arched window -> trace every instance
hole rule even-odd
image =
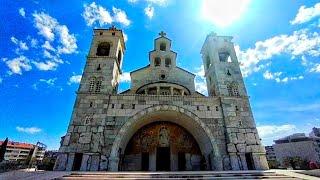
[[[102,78],[98,78],[96,82],[96,87],[95,92],[100,92],[101,90],[102,82]]]
[[[94,90],[96,78],[95,77],[91,77],[93,78],[90,78],[89,87],[89,92],[93,92]]]
[[[158,57],[156,57],[154,61],[155,66],[160,66],[161,64],[161,59]]]
[[[160,50],[162,51],[166,51],[166,44],[165,43],[161,43],[160,46]]]
[[[166,67],[170,67],[171,65],[171,59],[170,58],[166,58],[165,61],[165,65]]]
[[[120,49],[118,52],[118,61],[119,65],[120,65],[122,58],[122,54]]]
[[[111,44],[107,42],[102,42],[104,43],[100,43],[98,46],[96,55],[99,56],[109,56],[110,52],[110,50]]]

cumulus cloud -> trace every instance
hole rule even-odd
[[[272,57],[282,54],[288,54],[293,57],[298,56],[308,55],[316,57],[320,55],[320,34],[316,32],[311,32],[307,29],[303,29],[301,30],[295,31],[290,35],[285,34],[272,37],[263,41],[259,41],[255,43],[255,47],[242,51],[238,45],[234,46],[241,65],[241,69],[244,76],[245,77],[256,71],[260,64],[264,63],[269,60],[270,61]]]
[[[268,70],[264,72],[263,77],[268,80],[274,80],[278,83],[288,83],[286,82],[296,80],[300,80],[304,79],[304,76],[300,75],[298,76],[286,77],[282,77],[280,76],[284,74],[281,72],[275,72],[273,73],[268,71]]]
[[[296,126],[292,124],[284,124],[282,125],[267,125],[257,126],[257,128],[259,135],[262,140],[262,143],[265,145],[271,145],[273,141],[279,138],[292,134],[296,130]]]
[[[16,129],[18,132],[22,132],[30,134],[34,134],[38,133],[42,131],[43,130],[37,127],[23,127],[17,126]]]
[[[72,84],[76,84],[80,83],[82,76],[83,75],[74,75],[70,77],[69,80],[68,84],[71,85]]]
[[[100,5],[98,5],[94,2],[90,3],[92,4],[84,4],[84,11],[82,14],[82,15],[86,22],[87,26],[92,26],[96,23],[97,23],[101,26],[108,25],[106,24],[110,24],[113,22],[117,22],[121,24],[126,26],[130,25],[131,21],[128,18],[126,12],[120,9],[113,7],[112,9],[113,15],[112,17],[110,13],[107,9]]]
[[[319,73],[320,73],[320,63],[314,65],[313,66],[310,70],[310,72]]]
[[[150,5],[148,5],[144,10],[144,12],[150,20],[151,18],[152,20],[152,18],[154,14],[154,7],[153,7]]]
[[[169,0],[128,0],[129,3],[137,3],[138,1],[145,2],[149,4],[155,4],[160,6],[164,6],[167,5]]]
[[[128,38],[128,35],[127,34],[123,32],[123,37],[125,42],[127,42]]]
[[[19,40],[13,36],[10,38],[12,43],[16,44],[18,47],[16,50],[16,52],[19,52],[23,50],[26,51],[24,50],[29,50],[29,48],[26,43],[20,40]]]
[[[43,48],[51,51],[55,51],[55,47],[54,49],[52,45],[51,45],[49,41],[45,41],[45,42],[42,46]]]
[[[13,59],[9,60],[5,58],[3,59],[10,70],[9,73],[12,74],[18,74],[22,75],[22,72],[25,71],[29,71],[33,68],[32,67],[30,64],[30,60],[26,57],[22,55]]]
[[[120,82],[124,82],[129,83],[131,82],[131,78],[130,73],[126,72],[125,72],[121,74],[120,78]]]
[[[112,10],[114,14],[113,18],[115,22],[118,22],[126,26],[129,26],[131,22],[127,17],[126,13],[123,10],[115,8],[114,6],[112,9]]]
[[[313,7],[306,8],[306,6],[302,6],[300,7],[298,12],[296,16],[290,23],[294,25],[295,24],[300,24],[305,23],[315,18],[320,16],[320,3],[316,3]]]
[[[20,8],[19,10],[19,14],[23,17],[25,17],[25,12],[24,8]]]
[[[55,69],[59,66],[58,65],[57,63],[52,61],[40,62],[33,61],[33,63],[39,70],[44,71],[57,70]]]
[[[58,50],[58,54],[68,54],[75,53],[77,48],[76,39],[74,35],[69,33],[69,29],[64,25],[60,25],[58,21],[54,18],[47,14],[43,12],[38,13],[36,12],[33,14],[35,25],[39,32],[37,32],[48,40],[44,43],[50,43],[47,41],[54,41],[56,36],[60,37],[59,38],[58,43],[59,44],[57,48]],[[54,49],[53,47],[49,49]]]

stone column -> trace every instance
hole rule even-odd
[[[157,95],[161,94],[160,93],[160,88],[161,87],[157,86]]]
[[[66,167],[66,171],[72,171],[73,164],[75,155],[75,153],[69,153],[68,158],[67,164]]]
[[[184,90],[181,91],[182,94],[180,95],[184,96]]]
[[[170,87],[170,92],[172,96],[173,94],[173,87]]]

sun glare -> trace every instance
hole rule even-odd
[[[219,27],[226,27],[230,25],[237,20],[240,19],[241,15],[245,12],[247,8],[250,3],[250,0],[203,0],[202,5],[202,16],[205,20],[210,22]]]

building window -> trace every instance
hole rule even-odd
[[[96,55],[99,56],[109,56],[110,52],[110,50],[111,44],[107,42],[102,42],[104,43],[100,43],[98,46]]]
[[[215,107],[216,111],[219,111],[219,107],[217,106]]]
[[[161,64],[161,59],[158,57],[156,57],[154,62],[155,66],[160,66]]]
[[[124,104],[121,104],[121,109],[124,109]]]
[[[118,64],[120,65],[122,58],[122,54],[120,49],[118,52]]]
[[[90,79],[89,86],[89,92],[93,92],[95,84],[96,78],[94,77]]]
[[[199,106],[195,107],[198,109],[196,110],[199,110]]]
[[[161,43],[160,46],[160,50],[162,51],[166,51],[166,44],[165,43]]]
[[[101,65],[99,64],[98,63],[97,71],[100,71],[101,69]]]
[[[170,67],[171,65],[171,59],[170,58],[166,58],[165,61],[165,65],[166,67]]]
[[[114,104],[113,105],[112,103],[111,108],[114,109]]]
[[[227,62],[229,58],[230,55],[229,52],[219,52],[219,58],[220,62]]]
[[[93,120],[92,116],[88,115],[85,117],[85,124],[87,125],[92,123],[92,118]]]
[[[211,65],[211,61],[209,56],[207,56],[206,59],[206,68],[209,69]]]
[[[132,109],[135,109],[135,104],[132,104]]]
[[[103,35],[103,32],[100,32],[100,35]]]
[[[115,32],[112,32],[112,36],[115,36]]]
[[[102,82],[102,78],[99,78],[96,82],[96,87],[95,92],[100,92],[101,90]]]
[[[235,110],[238,111],[239,111],[239,110],[238,106],[235,106]]]
[[[93,107],[93,102],[90,102],[90,107]]]
[[[227,85],[227,88],[229,96],[232,96],[233,94],[232,87],[229,83],[229,85]]]

